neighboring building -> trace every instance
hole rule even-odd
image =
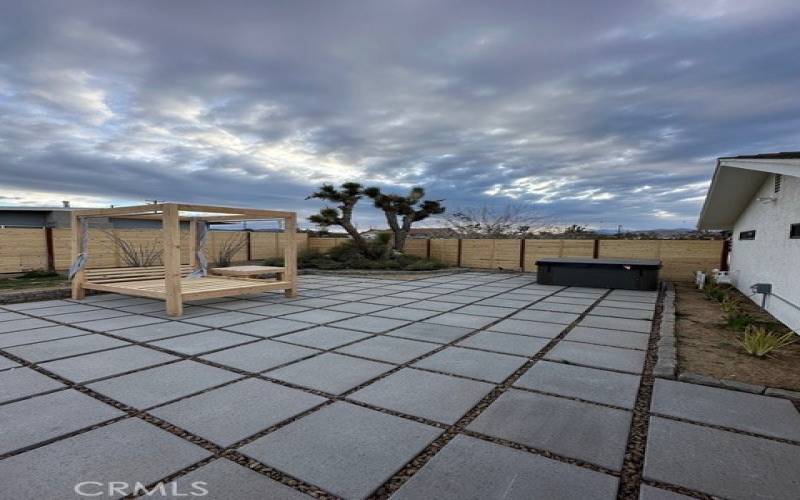
[[[734,285],[747,296],[759,304],[764,300],[765,307],[771,314],[794,330],[800,332],[800,152],[781,153],[719,158],[698,223],[698,229],[731,230],[730,272]],[[771,294],[755,294],[751,287],[757,283],[771,284]]]
[[[0,228],[70,228],[70,214],[73,209],[80,209],[71,207],[66,204],[62,207],[36,207],[12,206],[0,207]],[[92,218],[92,227],[100,227],[122,229],[158,229],[162,227],[161,220]]]

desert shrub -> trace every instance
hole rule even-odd
[[[444,264],[410,255],[394,252],[389,244],[389,239],[379,238],[368,243],[375,252],[371,255],[382,255],[377,258],[367,258],[358,247],[351,242],[344,243],[334,247],[324,254],[312,251],[300,252],[298,256],[298,268],[311,268],[327,270],[346,269],[391,270],[404,270],[415,271],[440,269],[446,267]],[[274,265],[279,266],[283,264],[282,258],[269,258],[264,261],[264,265]]]
[[[717,301],[718,302],[723,302],[729,295],[729,291],[725,288],[711,282],[707,282],[703,288],[703,292],[708,299]]]
[[[742,310],[741,305],[738,300],[728,295],[722,302],[723,318],[727,326],[737,331],[744,331],[755,323],[756,319],[750,314]]]
[[[763,327],[753,325],[749,325],[744,332],[743,338],[740,343],[748,354],[758,357],[768,356],[772,352],[779,350],[795,341],[795,333],[789,332],[780,335]]]

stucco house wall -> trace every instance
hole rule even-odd
[[[790,225],[800,223],[800,178],[783,175],[779,194],[774,192],[775,174],[769,176],[737,220],[733,230],[730,263],[730,270],[735,286],[747,296],[753,294],[749,287],[756,283],[771,283],[773,295],[766,297],[766,308],[771,314],[796,332],[800,332],[800,239],[790,239]],[[755,240],[739,240],[739,232],[756,230]],[[751,295],[750,299],[761,305],[762,295]],[[759,201],[758,198],[776,197],[777,201]]]

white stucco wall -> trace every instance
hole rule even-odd
[[[800,332],[800,270],[800,239],[789,239],[790,224],[800,223],[800,178],[783,175],[780,193],[774,194],[774,175],[770,175],[737,221],[732,237],[730,268],[736,287],[746,295],[751,295],[750,286],[756,283],[771,283],[773,293],[792,303],[796,308],[775,296],[767,297],[766,309],[774,316],[796,332]],[[756,240],[739,240],[739,231],[756,230]],[[776,202],[759,202],[758,197],[778,197]],[[750,298],[760,305],[762,296],[755,295]]]

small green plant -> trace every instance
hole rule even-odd
[[[728,290],[716,284],[711,282],[707,282],[703,288],[703,292],[708,299],[717,301],[718,302],[722,302],[730,296]]]
[[[744,331],[755,323],[755,318],[750,314],[742,310],[740,302],[731,296],[727,296],[722,300],[723,318],[726,325],[736,331]]]
[[[765,328],[753,325],[749,325],[744,332],[743,338],[740,343],[748,354],[758,357],[763,357],[768,356],[771,352],[776,351],[791,344],[795,341],[795,333],[790,332],[780,335],[776,334],[772,331]]]

